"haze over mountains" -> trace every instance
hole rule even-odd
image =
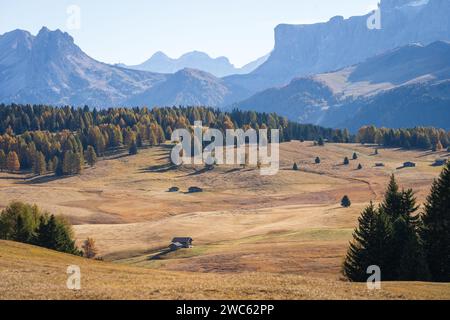
[[[345,127],[355,130],[366,124],[374,124],[378,126],[398,127],[413,127],[419,124],[435,126],[450,129],[450,42],[439,41],[426,46],[416,44],[402,47],[369,59],[362,63],[333,72],[295,79],[285,87],[268,89],[236,105],[239,109],[255,110],[261,112],[271,112],[276,104],[278,113],[305,123],[311,123],[329,126]]]
[[[119,65],[131,69],[161,73],[174,73],[187,68],[201,70],[212,74],[217,77],[222,77],[234,74],[246,74],[253,71],[268,59],[268,55],[262,57],[245,65],[241,68],[237,68],[225,57],[212,58],[206,53],[197,51],[193,51],[183,55],[177,59],[170,58],[164,52],[157,52],[149,59],[141,64],[133,66]]]
[[[265,62],[259,65],[265,58],[248,66],[246,70],[257,68],[248,74],[240,74],[248,71],[236,70],[226,58],[213,59],[201,52],[193,52],[173,60],[160,52],[141,65],[130,67],[108,65],[91,58],[78,47],[71,36],[58,30],[51,31],[44,27],[35,37],[26,31],[16,30],[0,36],[0,102],[88,105],[97,107],[124,106],[206,105],[220,107],[233,106],[283,114],[303,122],[310,122],[334,127],[345,126],[352,128],[366,124],[397,126],[432,125],[449,128],[450,124],[448,94],[449,72],[448,43],[435,41],[443,40],[450,41],[450,0],[382,0],[381,5],[382,30],[368,30],[367,23],[368,15],[346,19],[335,17],[328,22],[309,25],[278,25],[275,30],[275,47]],[[419,116],[420,109],[425,110],[426,116]],[[403,116],[400,121],[397,116],[406,112]],[[236,74],[223,77],[231,72]]]
[[[267,61],[249,75],[237,76],[231,76],[227,78],[228,82],[241,86],[253,92],[260,91],[270,87],[288,84],[295,77],[316,74],[335,70],[361,62],[369,58],[395,48],[413,43],[421,43],[425,45],[438,40],[450,40],[450,20],[448,16],[450,9],[450,0],[382,0],[380,8],[381,16],[381,30],[370,30],[367,26],[367,19],[373,14],[346,19],[338,16],[325,23],[319,23],[308,25],[293,25],[281,24],[275,28],[275,47]]]
[[[168,75],[124,69],[116,67],[99,62],[91,58],[75,45],[73,39],[69,34],[58,31],[51,31],[44,27],[40,31],[36,37],[26,31],[16,30],[5,34],[0,37],[0,101],[7,103],[11,102],[61,104],[105,106],[118,104],[128,97],[141,92],[157,83],[165,80]]]

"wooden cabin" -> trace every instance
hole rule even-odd
[[[416,167],[416,163],[412,162],[405,162],[403,165],[403,167],[407,168],[408,167],[413,168],[411,167]]]
[[[175,248],[180,249],[180,245],[182,249],[183,248],[191,248],[192,246],[193,239],[189,237],[176,237],[172,239],[172,243],[170,247],[172,250],[172,246]]]

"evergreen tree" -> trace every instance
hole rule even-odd
[[[359,164],[357,168],[358,170],[362,170],[363,168],[361,164]]]
[[[357,282],[364,282],[368,279],[367,268],[372,265],[379,266],[382,271],[382,279],[389,279],[389,272],[385,275],[387,269],[390,246],[391,227],[386,217],[378,212],[372,202],[365,208],[358,220],[359,224],[353,234],[353,240],[350,244],[343,267],[343,273],[349,280]]]
[[[93,146],[89,145],[87,148],[86,152],[86,156],[85,157],[87,162],[91,167],[94,166],[97,161],[97,156],[95,150]]]
[[[298,171],[299,169],[297,163],[294,163],[293,168],[294,171]]]
[[[449,161],[443,170],[440,176],[433,184],[425,205],[425,210],[421,217],[423,224],[421,230],[421,237],[423,242],[424,250],[433,281],[444,282],[450,282],[450,163]]]
[[[349,165],[350,162],[349,161],[348,157],[345,157],[344,160],[343,164],[345,165]]]
[[[320,164],[321,162],[320,158],[318,157],[316,157],[315,162],[316,164]]]
[[[129,154],[131,155],[135,155],[138,154],[138,148],[136,142],[137,141],[133,141],[130,146],[129,150]]]
[[[413,281],[429,279],[429,274],[423,250],[418,235],[414,226],[407,221],[402,215],[393,223],[393,232],[391,249],[392,253],[391,263],[392,265],[393,276],[396,280]]]
[[[341,206],[345,208],[347,208],[351,206],[351,202],[348,196],[346,195],[342,198],[341,202]]]
[[[358,154],[357,156],[356,152],[354,152],[352,158],[353,160],[357,160],[358,158]]]
[[[391,175],[390,181],[388,185],[387,189],[385,193],[384,200],[380,207],[380,211],[381,211],[393,221],[394,221],[401,215],[403,203],[402,195],[400,191],[394,175]]]
[[[37,175],[41,175],[45,174],[46,170],[46,163],[45,158],[42,152],[38,151],[37,151],[34,158],[33,165],[33,173]]]

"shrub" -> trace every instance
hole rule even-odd
[[[320,164],[321,163],[321,159],[318,157],[316,157],[315,162],[316,164]]]
[[[345,208],[347,208],[351,206],[351,202],[348,196],[346,195],[342,198],[341,202],[341,206]]]

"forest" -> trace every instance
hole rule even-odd
[[[450,146],[450,133],[441,129],[429,128],[397,129],[377,128],[373,126],[362,127],[356,135],[352,135],[347,129],[333,129],[307,124],[302,124],[291,121],[274,113],[259,113],[252,111],[233,110],[228,112],[206,107],[130,108],[112,108],[99,110],[86,106],[82,108],[36,105],[0,104],[0,170],[5,170],[10,172],[31,171],[37,175],[52,173],[59,175],[71,175],[81,173],[85,164],[94,165],[98,157],[120,150],[129,150],[130,154],[136,154],[141,147],[159,145],[170,140],[173,130],[183,128],[190,129],[194,121],[202,121],[203,125],[223,131],[227,129],[278,129],[280,133],[280,142],[287,142],[293,140],[308,140],[341,143],[355,142],[377,144],[381,146],[440,150]]]

